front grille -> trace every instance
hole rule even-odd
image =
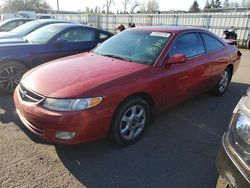
[[[19,91],[20,97],[21,97],[23,101],[34,103],[36,103],[41,101],[45,98],[44,97],[34,92],[29,90],[26,88],[21,84],[20,83]]]

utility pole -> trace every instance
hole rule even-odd
[[[57,13],[59,13],[59,0],[57,0]]]

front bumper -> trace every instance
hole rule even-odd
[[[226,179],[227,183],[232,187],[241,188],[249,188],[250,186],[250,173],[248,169],[244,163],[240,158],[234,151],[234,150],[230,145],[228,141],[228,137],[226,132],[223,136],[222,140],[217,157],[216,163],[217,169],[219,173],[222,177]]]
[[[74,144],[83,143],[100,139],[106,137],[108,132],[113,112],[112,107],[108,108],[98,107],[90,109],[84,111],[74,112],[56,112],[46,109],[38,104],[33,104],[22,100],[19,94],[18,89],[16,89],[14,95],[14,101],[16,106],[16,110],[18,115],[20,119],[23,123],[30,131],[46,140],[56,144]],[[57,131],[72,132],[76,133],[72,139],[66,140],[59,139],[55,136]]]

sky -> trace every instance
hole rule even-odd
[[[102,8],[105,3],[106,0],[59,0],[59,8],[62,10],[71,10],[75,11],[80,10],[85,10],[85,6],[86,7],[94,8],[95,6],[99,6]],[[192,4],[194,0],[158,0],[160,10],[162,11],[167,10],[188,10]],[[121,10],[122,10],[122,1],[124,0],[114,0],[114,4],[112,7],[112,11]],[[56,9],[57,0],[47,0],[47,2],[51,5],[53,9]],[[205,4],[206,0],[198,0],[198,2],[201,8],[203,8]],[[136,0],[140,3],[141,3],[145,0]],[[131,0],[132,2],[135,0]]]
[[[79,10],[84,11],[86,6],[94,9],[96,6],[100,6],[102,8],[105,3],[106,0],[59,0],[59,6],[60,10],[77,11]],[[194,0],[158,0],[160,10],[162,11],[175,10],[188,10],[192,4]],[[116,12],[116,10],[122,10],[122,1],[124,0],[114,0],[114,4],[111,8],[112,11]],[[46,0],[51,6],[53,9],[57,9],[57,0]],[[203,8],[205,4],[206,0],[197,0],[200,6],[200,8]],[[136,0],[140,3],[141,3],[145,0]],[[0,6],[4,1],[5,0],[0,0]],[[132,0],[130,1],[135,1],[133,0]]]

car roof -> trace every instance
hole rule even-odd
[[[142,31],[153,31],[151,32],[155,31],[164,32],[177,33],[187,31],[193,31],[191,30],[195,31],[199,30],[200,31],[207,31],[206,29],[197,27],[183,26],[146,26],[142,27],[136,27],[131,29]]]
[[[0,23],[1,24],[7,23],[12,21],[25,20],[35,20],[37,19],[29,18],[11,18],[13,19],[8,19],[1,22]]]
[[[67,22],[65,23],[56,23],[47,25],[47,27],[54,26],[62,27],[62,28],[77,27],[87,28],[101,31],[112,34],[113,36],[113,34],[105,30],[91,26],[80,24],[73,23]]]
[[[37,19],[32,22],[46,23],[56,23],[60,22],[67,23],[73,23],[71,21],[65,20],[50,19]]]

